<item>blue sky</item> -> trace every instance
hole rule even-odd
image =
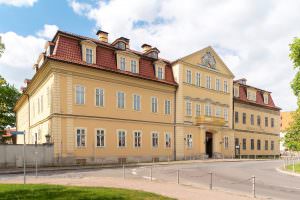
[[[138,51],[143,43],[147,43],[158,48],[161,56],[172,61],[211,45],[214,48],[234,74],[236,79],[247,78],[249,84],[272,92],[275,103],[284,110],[294,110],[297,106],[295,97],[290,89],[290,85],[295,73],[289,57],[289,45],[294,37],[300,37],[300,14],[299,9],[300,1],[296,0],[283,1],[279,0],[186,0],[184,5],[181,0],[70,0],[0,0],[0,35],[6,46],[6,50],[0,60],[0,74],[18,88],[23,85],[23,79],[32,77],[34,72],[32,68],[38,56],[43,50],[44,45],[47,40],[51,40],[57,29],[96,38],[95,31],[100,28],[109,33],[109,42],[120,36],[130,38],[130,47]]]
[[[88,19],[73,12],[72,8],[69,6],[69,2],[64,0],[40,0],[35,3],[32,7],[19,7],[8,5],[0,5],[0,17],[1,19],[0,32],[5,32],[12,31],[24,36],[34,34],[42,28],[44,24],[53,24],[57,25],[60,29],[65,30],[76,33],[89,36],[94,36],[92,30],[95,22],[88,20]],[[8,20],[2,20],[4,19],[10,19]]]

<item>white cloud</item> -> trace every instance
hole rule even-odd
[[[53,38],[53,37],[59,28],[57,27],[59,26],[46,24],[44,25],[44,29],[37,32],[37,36],[44,38],[49,40]]]
[[[5,45],[5,49],[4,53],[0,59],[0,74],[6,78],[8,82],[14,84],[18,87],[22,85],[25,78],[31,78],[34,70],[32,68],[34,63],[36,63],[38,56],[44,51],[44,47],[47,39],[52,38],[58,27],[54,25],[45,25],[43,30],[37,32],[37,36],[33,35],[23,36],[18,34],[14,32],[10,32],[0,33],[1,38],[2,36],[2,41]]]
[[[161,56],[172,60],[207,46],[212,45],[225,61],[237,78],[246,77],[249,84],[271,91],[276,104],[286,110],[296,109],[296,99],[291,92],[289,84],[293,77],[292,64],[288,58],[289,50],[288,45],[294,37],[300,35],[300,27],[295,25],[300,23],[300,12],[298,12],[300,1],[258,0],[225,0],[221,1],[213,0],[189,0],[184,3],[180,0],[147,1],[133,0],[128,1],[116,0],[107,2],[100,1],[95,7],[84,5],[85,9],[81,9],[72,7],[75,12],[85,16],[89,19],[95,21],[95,26],[110,33],[111,40],[120,36],[128,37],[131,41],[131,46],[138,50],[141,44],[148,43],[158,47],[161,51]],[[76,5],[77,1],[73,0],[72,3]]]
[[[1,4],[6,5],[13,6],[17,7],[28,6],[30,7],[34,5],[34,3],[35,3],[39,0],[0,0],[0,6]]]
[[[69,0],[69,4],[72,8],[74,12],[80,15],[83,15],[84,13],[89,11],[92,7],[90,4],[85,3],[81,3],[74,0]]]

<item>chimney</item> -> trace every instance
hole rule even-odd
[[[151,45],[145,44],[144,43],[141,47],[142,49],[143,54],[144,53],[148,51],[148,50],[152,48]]]
[[[243,78],[236,81],[237,82],[243,85],[246,85],[247,79]]]
[[[99,40],[102,42],[106,42],[107,44],[108,40],[108,33],[100,30],[98,30],[96,34],[97,35]]]

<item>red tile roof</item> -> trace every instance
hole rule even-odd
[[[248,100],[247,95],[247,88],[252,87],[250,88],[255,88],[247,85],[239,84],[239,97],[234,97],[234,101],[242,102],[243,103],[247,103],[249,104],[263,107],[275,110],[279,110],[282,109],[276,106],[275,105],[271,95],[269,92],[267,92],[269,96],[268,99],[268,104],[265,104],[263,100],[263,95],[266,91],[256,88],[254,89],[257,89],[256,96],[256,101],[254,102],[255,101]]]
[[[133,50],[129,49],[125,50],[135,54],[136,54],[140,57],[140,61],[139,66],[140,66],[139,73],[135,74],[130,72],[118,70],[115,52],[117,49],[109,43],[102,42],[98,40],[65,32],[58,31],[52,40],[55,44],[53,55],[48,56],[49,59],[71,63],[80,65],[81,66],[97,68],[98,69],[111,71],[123,74],[141,78],[159,82],[177,86],[177,84],[174,79],[171,65],[169,61],[162,59],[161,60],[166,63],[165,72],[165,80],[161,80],[157,79],[155,74],[154,67],[154,63],[157,59],[150,58],[144,55],[140,52]],[[82,60],[81,46],[80,43],[83,40],[89,40],[93,42],[97,45],[96,50],[96,64],[88,64]]]

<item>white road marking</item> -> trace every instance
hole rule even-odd
[[[151,177],[147,176],[141,176],[145,179],[149,179],[150,181]],[[152,180],[156,180],[156,178],[152,177]]]

